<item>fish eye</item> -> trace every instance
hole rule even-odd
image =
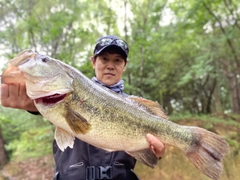
[[[48,57],[43,57],[42,60],[42,62],[46,62],[50,60],[49,59]]]

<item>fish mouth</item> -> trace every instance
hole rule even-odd
[[[67,95],[68,94],[54,94],[52,95],[51,95],[43,97],[38,98],[34,100],[36,104],[43,103],[41,104],[49,105],[53,105],[62,101]]]

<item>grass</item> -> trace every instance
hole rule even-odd
[[[157,179],[166,180],[210,180],[210,178],[209,178],[203,174],[191,164],[189,160],[177,149],[172,147],[168,147],[164,156],[158,163],[157,167],[153,169],[150,168],[146,166],[139,162],[137,164],[134,170],[141,180],[147,180],[152,179],[159,180]],[[240,158],[240,153],[238,150],[237,152],[233,151],[230,154],[225,157],[223,162],[224,166],[223,172],[221,177],[220,180],[239,180]]]
[[[240,116],[234,115],[228,115],[230,116],[224,115],[220,116],[216,115],[210,115],[212,116],[206,115],[202,115],[184,114],[180,114],[182,115],[172,116],[171,115],[170,120],[177,123],[179,121],[185,120],[186,121],[190,121],[190,122],[194,120],[202,121],[207,124],[204,125],[207,125],[215,123],[220,123],[225,125],[229,125],[238,126],[236,127],[240,128]]]
[[[226,139],[230,146],[230,150],[229,154],[225,156],[223,162],[224,168],[220,180],[239,180],[240,158],[240,116],[224,116],[215,115],[209,116],[197,116],[186,114],[179,116],[171,116],[170,120],[176,123],[183,125],[196,126],[204,128],[216,133],[220,135],[225,139]],[[194,167],[185,155],[179,150],[173,147],[168,146],[166,150],[164,157],[159,161],[157,166],[153,169],[146,166],[139,162],[137,164],[134,171],[135,171],[141,180],[157,179],[166,180],[211,180]]]

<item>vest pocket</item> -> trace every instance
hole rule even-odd
[[[126,170],[125,165],[117,161],[114,161],[113,166],[113,174],[114,180],[116,179],[117,180],[125,180],[126,176]]]
[[[126,168],[124,164],[116,161],[114,163],[114,168],[112,168],[116,171],[113,173],[115,178],[113,179],[116,180],[114,179],[119,180],[139,180],[135,173],[130,169]]]
[[[85,167],[84,162],[80,162],[76,163],[72,165],[69,166],[67,170],[67,174],[66,175],[67,179],[76,180],[85,180]]]
[[[75,164],[69,166],[68,169],[73,168],[78,168],[84,166],[84,163],[83,162],[79,162]]]

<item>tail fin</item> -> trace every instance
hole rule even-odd
[[[222,162],[223,157],[228,153],[228,149],[229,147],[227,142],[218,135],[216,134],[201,128],[195,127],[191,127],[192,131],[199,137],[199,141],[195,141],[195,144],[192,144],[192,147],[186,152],[185,153],[189,159],[194,165],[197,168],[204,174],[214,180],[218,180],[222,172],[223,167]]]

